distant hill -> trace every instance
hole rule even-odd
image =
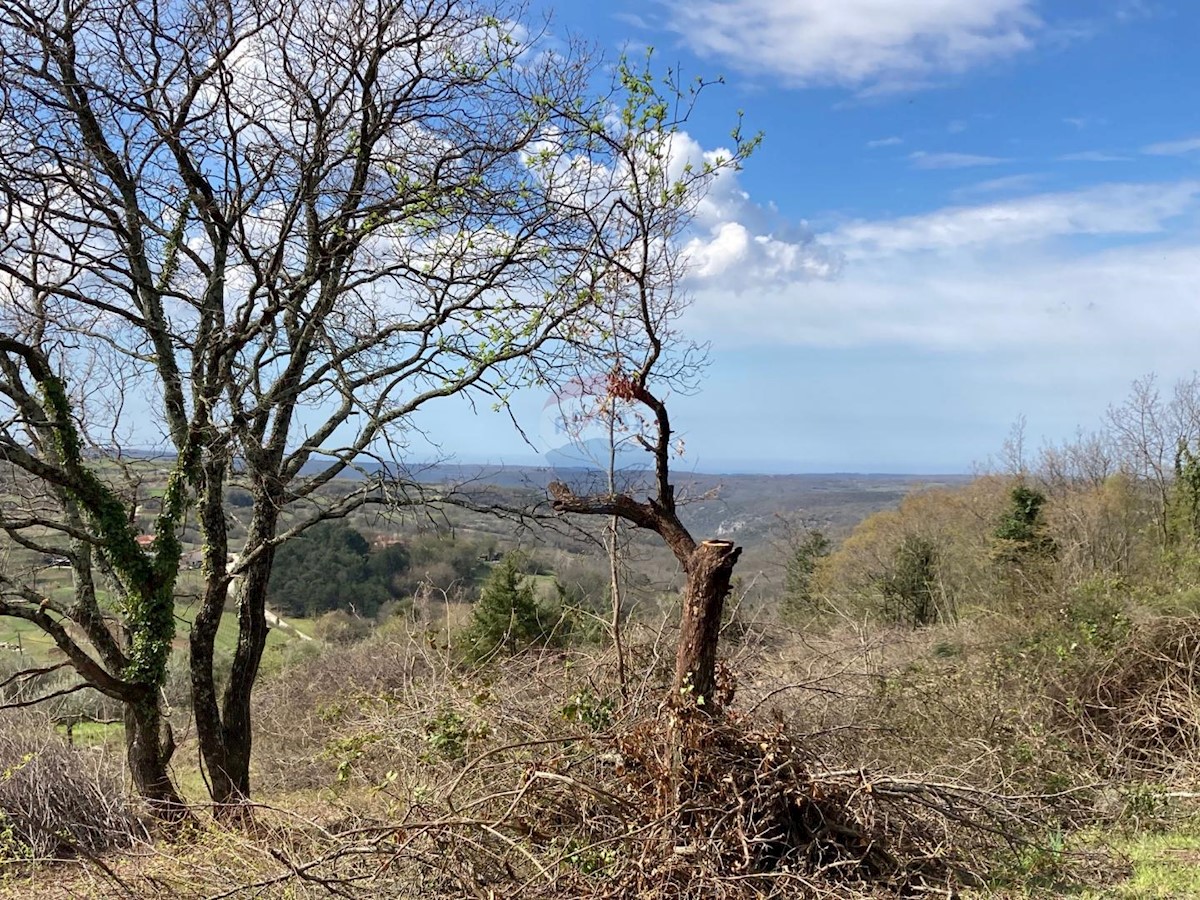
[[[847,530],[872,513],[897,505],[905,495],[919,488],[963,485],[972,479],[967,475],[860,474],[852,473],[775,475],[753,474],[720,475],[680,472],[674,476],[683,517],[695,533],[708,536],[735,535],[741,540],[757,540],[778,523],[779,516],[815,518],[834,533]],[[577,490],[605,491],[606,475],[598,470],[580,467],[532,466],[488,466],[457,464],[441,464],[411,471],[414,479],[426,484],[473,484],[544,493],[551,480],[565,481]],[[641,469],[626,469],[618,474],[621,489],[639,495],[647,494],[649,473]]]

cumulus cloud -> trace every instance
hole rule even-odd
[[[669,9],[668,23],[697,54],[726,61],[745,72],[779,78],[793,86],[836,84],[878,92],[890,83],[905,86],[920,85],[941,74],[959,72],[1029,50],[1042,23],[1033,10],[1033,0],[839,0],[835,3],[828,0],[660,0]]]
[[[729,289],[735,292],[767,283],[787,283],[791,281],[833,277],[840,268],[840,260],[837,255],[818,245],[811,238],[800,241],[781,239],[769,234],[754,234],[741,222],[729,221],[720,223],[709,230],[707,235],[694,238],[685,245],[685,252],[689,260],[691,276],[709,286],[717,279],[725,281]]]
[[[707,150],[686,131],[679,131],[667,138],[666,177],[672,182],[686,181],[710,164],[717,170],[697,200],[688,233],[682,236],[681,254],[690,283],[720,284],[734,293],[768,284],[835,276],[841,265],[840,253],[820,243],[806,222],[787,221],[772,208],[755,203],[741,184],[738,170],[725,165],[733,151],[719,147]],[[564,157],[551,153],[545,164],[536,145],[525,160],[548,191],[565,199],[607,206],[616,202],[625,179],[625,171],[590,161],[584,156]],[[545,146],[553,151],[553,135],[549,135]]]
[[[711,287],[719,284],[724,289],[736,292],[772,283],[781,284],[836,276],[841,264],[840,254],[819,242],[806,222],[790,223],[769,209],[754,202],[742,186],[737,171],[726,169],[719,173],[695,212],[694,232],[684,246],[691,280]],[[719,148],[705,151],[689,134],[679,133],[672,138],[670,168],[680,174],[688,164],[697,167],[720,157],[728,158],[730,151]]]

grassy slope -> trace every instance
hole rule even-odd
[[[7,617],[0,617],[0,642],[19,647],[36,662],[43,662],[50,658],[54,643],[34,624]],[[179,599],[176,610],[177,624],[176,646],[181,649],[186,646],[187,638],[196,610],[196,601],[201,585],[200,574],[195,572],[183,572],[179,581]],[[231,607],[222,619],[216,639],[217,651],[233,652],[237,641],[237,623]],[[69,574],[61,570],[45,570],[41,588],[56,597],[70,597]],[[268,647],[280,646],[299,639],[285,629],[271,628],[268,637]],[[287,623],[303,634],[312,635],[312,622],[302,619],[289,619]]]

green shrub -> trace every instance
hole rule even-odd
[[[819,610],[819,605],[813,587],[814,576],[820,560],[830,555],[833,544],[822,531],[816,528],[807,530],[797,541],[786,562],[783,610],[785,618],[792,621],[802,620]]]
[[[602,698],[588,687],[577,692],[569,698],[562,710],[563,718],[570,722],[582,724],[594,731],[602,731],[611,726],[616,703],[613,697]]]
[[[940,621],[953,621],[953,616],[942,601],[937,574],[938,554],[932,541],[918,535],[908,535],[894,552],[890,571],[882,578],[879,586],[883,595],[885,615],[894,622],[919,627],[935,624]]]
[[[1001,555],[1011,561],[1015,561],[1026,555],[1053,553],[1054,543],[1047,533],[1042,512],[1047,497],[1040,491],[1019,483],[1010,491],[1010,506],[1005,512],[995,530],[995,536],[1003,545]]]
[[[471,623],[462,636],[463,654],[469,662],[477,663],[497,655],[513,653],[530,646],[547,646],[556,635],[556,626],[561,625],[561,617],[537,599],[533,585],[522,573],[524,562],[521,554],[509,553],[498,563],[483,586],[478,600],[474,606]],[[561,629],[557,629],[557,637],[562,637]]]
[[[471,734],[463,717],[452,710],[444,710],[424,723],[424,732],[428,758],[438,757],[449,760],[457,760],[465,756],[468,742]]]

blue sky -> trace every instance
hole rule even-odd
[[[1098,424],[1107,406],[1124,398],[1132,379],[1154,371],[1165,383],[1191,373],[1200,361],[1200,38],[1200,4],[1184,0],[614,0],[563,3],[553,6],[552,32],[584,36],[609,55],[653,45],[658,63],[726,82],[708,93],[687,131],[698,152],[720,149],[740,108],[748,131],[763,130],[766,141],[741,173],[720,180],[701,210],[691,242],[693,305],[683,322],[690,336],[711,343],[711,363],[698,396],[673,398],[672,414],[689,447],[687,464],[708,471],[965,471],[997,451],[1016,418],[1026,416],[1028,441],[1057,440]],[[465,461],[533,462],[538,455],[496,416],[469,417],[451,406],[422,421],[445,449]],[[521,398],[517,414],[537,420],[540,400]],[[553,443],[552,428],[527,428],[535,444]]]

